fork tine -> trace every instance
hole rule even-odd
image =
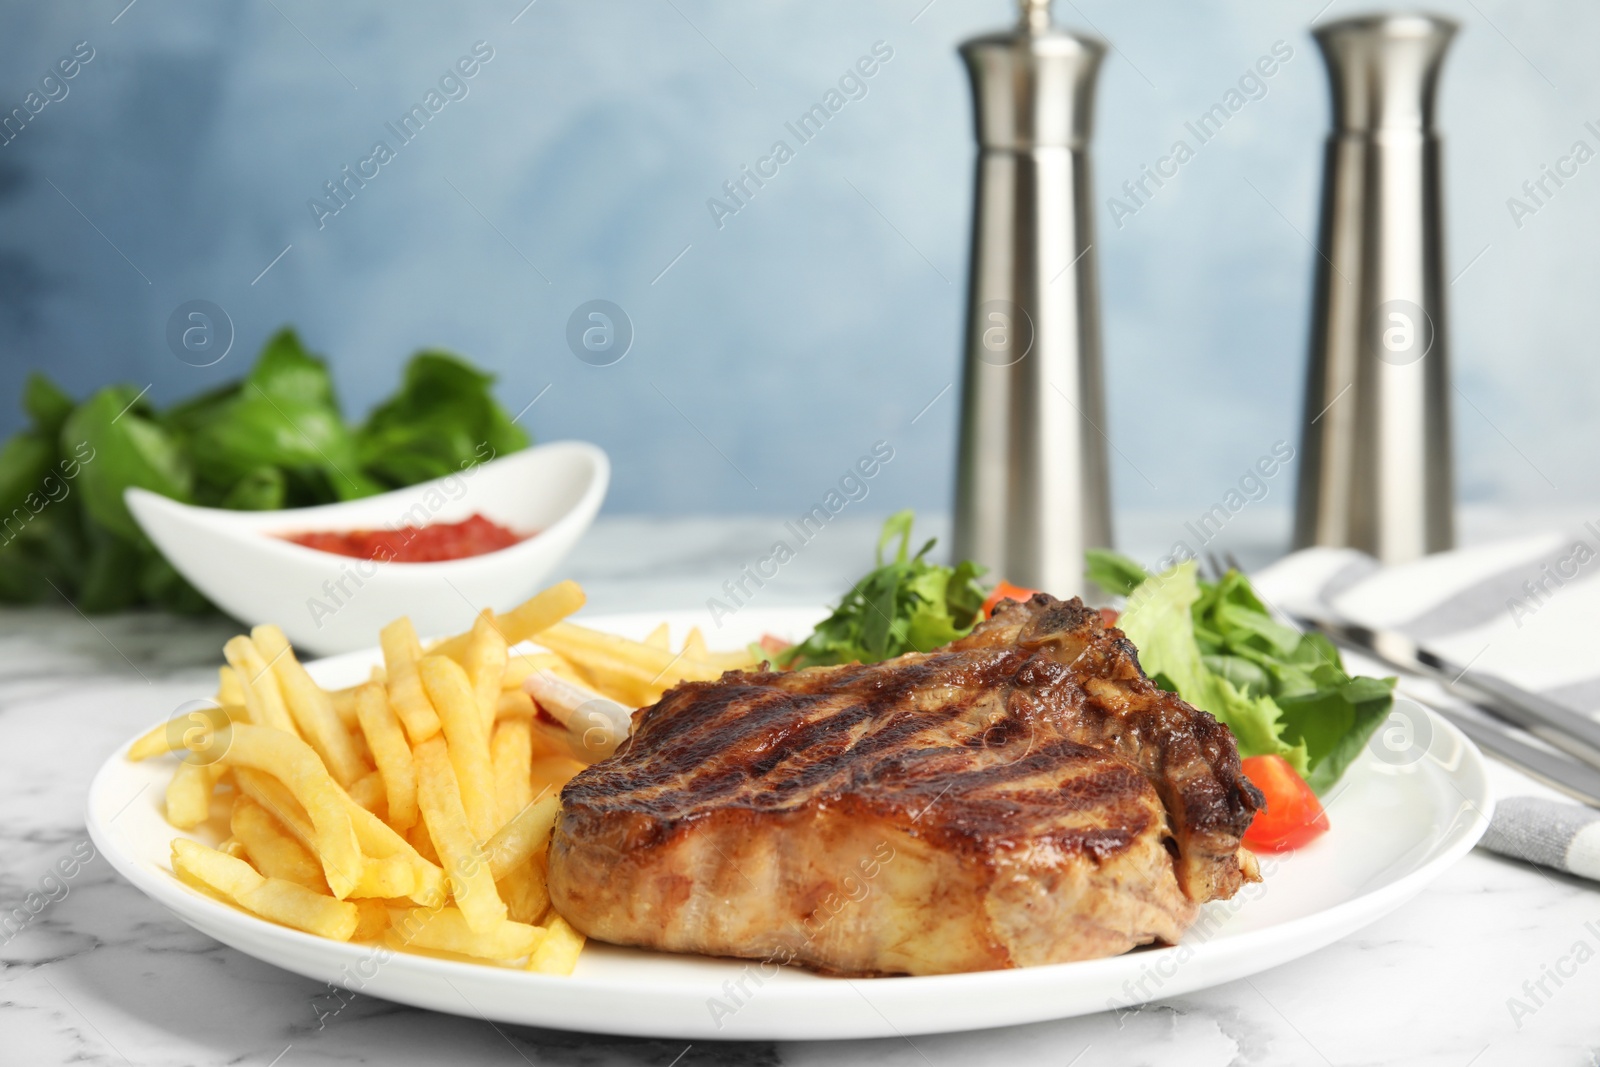
[[[1219,582],[1224,578],[1227,572],[1227,568],[1217,554],[1213,552],[1207,552],[1206,556],[1211,574],[1210,581]]]

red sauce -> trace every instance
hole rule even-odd
[[[389,530],[322,531],[288,535],[284,539],[309,548],[352,557],[389,562],[418,563],[445,561],[481,555],[501,550],[532,536],[519,534],[477,513],[462,522],[429,524],[424,526],[404,526]]]

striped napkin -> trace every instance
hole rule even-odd
[[[1579,528],[1439,553],[1406,565],[1383,567],[1373,558],[1352,550],[1314,548],[1295,553],[1251,576],[1263,599],[1279,609],[1401,632],[1454,662],[1491,673],[1587,714],[1600,711],[1600,548],[1600,527],[1589,523]],[[1479,846],[1504,855],[1600,881],[1600,813],[1568,801],[1510,768],[1491,760],[1491,782],[1498,800],[1491,827]]]

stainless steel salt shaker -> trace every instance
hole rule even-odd
[[[1436,87],[1442,60],[1458,26],[1450,20],[1430,15],[1374,15],[1333,22],[1314,30],[1331,79],[1334,127],[1327,143],[1313,322],[1294,541],[1297,548],[1316,545],[1358,548],[1395,564],[1451,547],[1454,541],[1448,359],[1443,272],[1440,143],[1434,128]]]
[[[954,558],[976,560],[998,577],[1064,597],[1084,592],[1083,549],[1112,542],[1089,156],[1095,80],[1105,47],[1099,40],[1061,30],[1051,23],[1048,0],[1024,0],[1021,23],[1013,30],[973,38],[960,47],[972,80],[979,147],[962,392],[954,538]]]

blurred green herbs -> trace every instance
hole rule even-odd
[[[491,395],[492,378],[451,353],[428,349],[410,359],[400,388],[356,428],[343,420],[325,360],[309,353],[291,328],[270,337],[248,376],[159,412],[130,385],[109,385],[78,404],[37,371],[28,378],[22,401],[31,425],[0,447],[0,603],[28,603],[66,596],[85,612],[106,612],[150,605],[185,614],[209,611],[210,604],[181,577],[144,536],[123,503],[123,490],[137,486],[184,502],[240,510],[275,510],[349,500],[445,476],[489,458],[524,448],[531,442]]]

